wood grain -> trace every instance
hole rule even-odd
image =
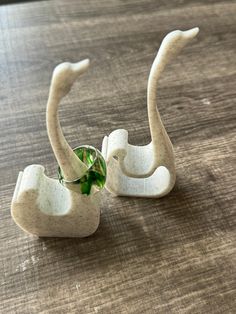
[[[236,135],[235,129],[236,117],[236,1],[200,0],[192,1],[136,0],[127,1],[111,0],[94,1],[80,0],[22,2],[0,6],[0,145],[0,168],[1,180],[0,207],[0,313],[118,313],[195,313],[224,314],[236,313],[236,175],[235,171]],[[101,147],[102,136],[119,127],[128,129],[133,144],[144,144],[150,141],[146,108],[146,86],[149,69],[162,39],[166,33],[176,28],[184,30],[196,26],[200,27],[200,34],[167,69],[159,86],[159,101],[158,106],[175,149],[178,176],[175,188],[167,197],[157,200],[113,197],[105,191],[100,227],[94,236],[84,239],[39,239],[26,235],[15,225],[10,216],[10,205],[18,172],[32,162],[44,165],[48,175],[55,176],[57,167],[47,138],[45,122],[45,110],[51,73],[55,65],[63,61],[77,61],[88,56],[92,62],[91,69],[76,85],[61,107],[61,118],[64,131],[71,145],[88,144]]]

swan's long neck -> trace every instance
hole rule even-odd
[[[168,34],[164,39],[161,45],[157,55],[153,63],[148,80],[147,97],[148,114],[150,129],[151,136],[154,147],[159,147],[163,146],[167,144],[171,145],[169,138],[163,124],[159,113],[157,107],[157,89],[158,81],[164,69],[168,62],[175,57],[178,53],[187,43],[191,39],[196,36],[198,32],[198,28],[194,28],[185,32],[179,31],[174,31]]]
[[[158,81],[160,77],[165,65],[162,62],[162,60],[158,54],[155,59],[152,66],[149,77],[148,81],[147,96],[147,100],[148,116],[151,136],[153,145],[157,146],[159,141],[162,140],[163,136],[167,135],[158,110],[157,107],[157,89]]]
[[[59,104],[61,99],[56,93],[52,84],[51,86],[49,97],[47,105],[47,112],[46,116],[48,136],[54,153],[58,163],[63,173],[64,178],[68,181],[72,181],[77,179],[85,173],[87,169],[86,165],[77,157],[67,142],[62,132],[59,120],[58,113]]]

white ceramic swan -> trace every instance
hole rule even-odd
[[[99,189],[102,188],[106,174],[105,162],[98,151],[92,147],[85,146],[77,148],[77,150],[73,151],[63,135],[60,125],[58,115],[58,107],[61,100],[70,90],[77,77],[87,70],[89,63],[87,59],[77,63],[63,63],[57,66],[53,73],[47,107],[47,125],[48,135],[56,158],[60,167],[60,179],[64,185],[60,184],[58,180],[48,178],[44,173],[44,167],[40,165],[30,165],[19,174],[11,206],[11,214],[16,223],[24,230],[29,233],[39,236],[80,237],[88,236],[95,232],[98,226],[100,217],[100,208],[99,210],[100,196]],[[74,152],[82,153],[81,161]],[[94,172],[94,164],[97,170]],[[86,161],[87,156],[89,161]],[[94,175],[97,176],[94,180]]]
[[[177,30],[170,33],[165,37],[160,47],[151,69],[148,81],[147,96],[147,104],[151,138],[151,143],[145,146],[135,146],[128,143],[128,132],[123,129],[114,130],[110,135],[105,137],[103,141],[102,153],[107,163],[108,173],[106,184],[106,188],[115,195],[150,197],[161,197],[169,193],[175,184],[176,176],[173,148],[170,140],[161,120],[160,115],[156,106],[157,102],[157,94],[156,90],[160,76],[168,62],[175,57],[178,53],[190,40],[196,36],[199,30],[198,28],[194,28],[187,31],[181,31]]]

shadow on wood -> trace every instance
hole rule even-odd
[[[122,262],[136,258],[155,258],[168,249],[178,247],[183,241],[182,234],[185,229],[191,230],[189,237],[184,241],[199,241],[207,237],[209,234],[208,230],[202,228],[206,219],[204,212],[208,210],[208,206],[198,207],[198,200],[203,188],[201,184],[189,185],[187,188],[178,183],[173,190],[167,197],[159,199],[145,199],[139,198],[139,208],[134,208],[135,214],[131,214],[131,202],[136,200],[131,200],[127,197],[117,197],[118,201],[125,207],[129,203],[128,211],[126,216],[122,213],[114,215],[107,208],[102,216],[100,227],[97,232],[89,238],[79,239],[73,239],[39,238],[38,241],[43,243],[57,256],[64,250],[63,258],[65,259],[62,263],[66,262],[66,255],[68,254],[70,259],[79,260],[82,264],[91,259],[99,259],[98,267],[103,269],[109,266],[117,264],[117,259]],[[172,234],[169,233],[169,225],[172,224]],[[192,193],[188,193],[191,189]]]

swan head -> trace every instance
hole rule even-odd
[[[179,49],[174,48],[176,50],[174,54],[176,55],[179,51],[182,48],[186,45],[188,41],[192,39],[198,34],[199,30],[199,28],[197,27],[185,31],[177,30],[173,31],[166,35],[166,37],[164,38],[161,46],[160,49],[166,49],[166,46],[171,45],[171,49],[173,49],[173,46],[179,47]]]
[[[90,63],[89,59],[85,59],[81,61],[76,63],[65,62],[60,64],[54,69],[52,77],[51,86],[51,91],[55,95],[60,99],[67,95],[71,89],[71,88],[78,77],[79,76],[85,72],[88,68]]]

